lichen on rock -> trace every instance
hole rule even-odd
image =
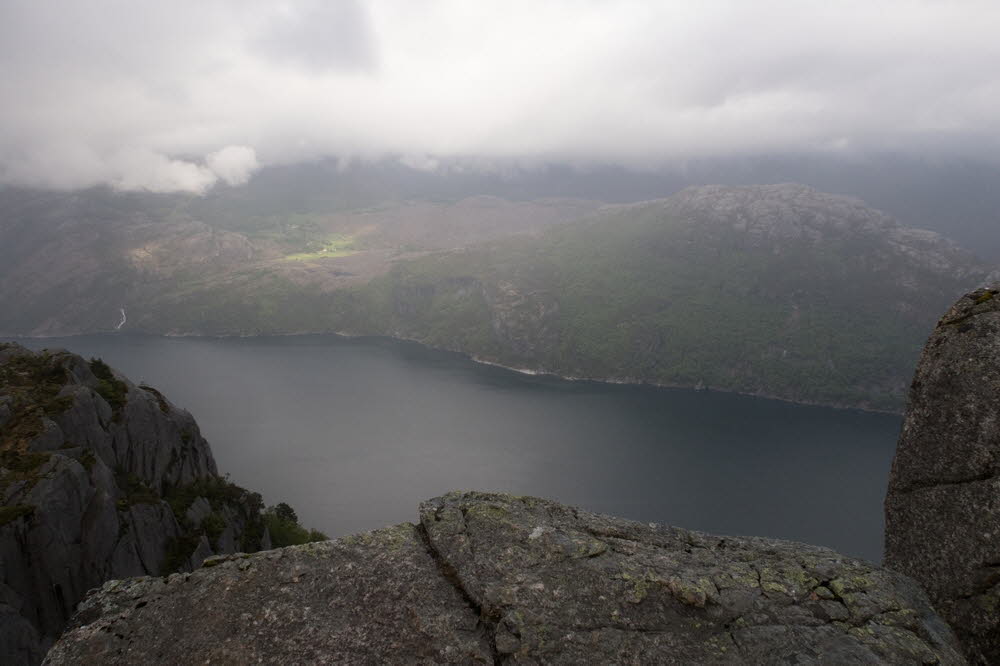
[[[962,297],[941,319],[926,345],[910,390],[909,404],[891,473],[886,503],[886,566],[912,576],[924,586],[938,611],[950,622],[967,649],[970,660],[983,664],[1000,663],[1000,297],[1000,287],[978,289]]]
[[[724,537],[598,515],[536,498],[466,492],[431,499],[420,506],[420,522],[318,544],[210,560],[207,567],[190,574],[108,583],[84,602],[71,627],[47,657],[48,664],[216,662],[517,663],[674,663],[961,664],[965,662],[952,632],[934,612],[921,589],[909,578],[819,547],[767,539]]]

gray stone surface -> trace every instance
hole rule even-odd
[[[886,566],[912,576],[924,586],[935,606],[951,624],[967,647],[970,660],[982,663],[1000,663],[1000,285],[974,291],[960,299],[940,321],[926,345],[911,388],[909,404],[892,469],[886,503]]]
[[[741,664],[965,664],[953,632],[933,611],[923,591],[909,578],[822,548],[767,539],[722,537],[592,514],[544,500],[478,493],[453,493],[421,504],[419,525],[404,525],[321,544],[218,559],[192,574],[108,583],[84,602],[70,628],[46,658],[49,664],[102,663],[428,663],[432,662],[554,664],[606,663]]]
[[[211,451],[190,414],[173,406],[158,391],[137,387],[118,374],[126,389],[127,402],[118,415],[98,391],[99,383],[86,360],[58,349],[43,355],[9,343],[0,347],[0,402],[5,406],[6,422],[0,434],[0,508],[29,507],[32,513],[0,524],[0,664],[36,664],[89,590],[109,579],[162,573],[168,549],[184,530],[161,494],[172,488],[218,477]],[[224,506],[225,536],[214,548],[206,540],[197,554],[181,561],[182,568],[194,567],[210,554],[235,551],[249,519],[260,520],[255,508]],[[5,371],[26,362],[56,383],[52,389],[66,401],[61,410],[31,404],[31,396],[47,399]],[[11,430],[23,424],[42,407],[37,434],[18,435]],[[121,483],[127,476],[144,486],[141,496]],[[213,508],[204,498],[198,509]],[[39,462],[26,467],[33,455]]]
[[[493,663],[487,635],[477,613],[445,578],[415,527],[406,524],[354,537],[243,556],[216,559],[194,573],[110,582],[83,603],[71,629],[48,655],[46,664],[159,664],[204,663],[227,664],[272,663]]]

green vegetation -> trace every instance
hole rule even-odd
[[[568,376],[621,379],[682,386],[698,386],[812,402],[898,411],[921,346],[941,311],[967,287],[961,278],[946,275],[895,250],[886,234],[827,232],[820,242],[802,236],[763,242],[697,211],[676,212],[660,202],[608,213],[602,218],[552,229],[538,238],[514,239],[400,263],[389,273],[339,300],[340,312],[351,330],[406,337],[516,367],[530,367]],[[904,276],[916,286],[901,288]]]
[[[300,525],[295,511],[288,505],[284,503],[280,503],[267,509],[264,513],[264,523],[270,534],[272,543],[275,548],[327,540],[327,536],[315,529],[309,530]]]
[[[161,392],[154,388],[145,384],[140,384],[139,388],[153,395],[157,400],[159,408],[162,413],[168,413],[170,410],[169,404]]]
[[[240,539],[239,548],[240,552],[255,552],[261,549],[265,530],[264,523],[258,511],[253,520],[248,521],[244,526]]]
[[[225,520],[218,514],[213,512],[203,518],[199,526],[200,529],[208,538],[213,547],[216,547],[218,538],[224,530],[226,526]]]
[[[214,511],[220,511],[227,506],[238,506],[245,507],[252,514],[259,514],[263,507],[262,497],[257,493],[249,491],[231,482],[226,478],[214,477],[209,477],[187,485],[168,488],[164,494],[164,498],[169,504],[176,518],[181,522],[193,502],[199,497],[203,497],[208,500]]]
[[[0,450],[0,469],[5,470],[0,476],[0,497],[7,489],[16,484],[25,484],[23,491],[29,491],[41,478],[41,469],[51,458],[51,454],[46,452],[34,452],[12,449]]]
[[[91,358],[89,365],[91,370],[98,380],[97,392],[112,408],[114,421],[120,421],[123,409],[127,401],[127,385],[115,377],[110,367],[100,358]]]
[[[334,320],[331,310],[331,297],[317,287],[299,285],[285,277],[266,269],[258,269],[237,275],[226,281],[198,280],[180,285],[177,293],[156,303],[154,326],[167,330],[175,330],[210,335],[228,335],[239,332],[263,335],[286,333],[293,330],[329,331]]]
[[[167,575],[177,572],[187,564],[197,547],[201,537],[201,533],[187,533],[177,537],[173,538],[168,541],[166,548],[164,560],[161,569],[161,575]]]
[[[115,473],[116,484],[124,496],[118,500],[118,508],[123,510],[137,504],[158,504],[162,498],[158,492],[148,486],[143,480],[133,473],[128,473],[118,467]]]
[[[284,256],[285,261],[302,261],[349,256],[356,253],[355,244],[356,236],[347,234],[332,234],[319,241],[311,241],[307,243],[305,251]]]
[[[261,513],[263,502],[260,495],[240,487],[225,478],[208,477],[187,485],[167,488],[162,498],[167,502],[183,532],[181,536],[173,539],[167,545],[162,571],[163,575],[178,571],[187,564],[203,536],[207,537],[212,547],[216,547],[218,538],[226,528],[226,521],[222,515],[227,512],[243,517],[243,532],[240,545],[241,550],[248,552],[259,550],[264,528]],[[198,497],[205,498],[213,510],[197,524],[192,524],[187,515],[188,510]]]
[[[730,209],[716,206],[727,195],[672,199],[607,210],[586,220],[552,228],[538,236],[521,236],[397,262],[389,273],[347,289],[341,280],[309,282],[320,272],[277,262],[172,274],[168,287],[151,295],[147,311],[130,319],[148,330],[215,335],[342,331],[409,338],[503,364],[572,376],[703,387],[819,403],[899,411],[920,347],[940,313],[976,280],[981,266],[945,247],[939,251],[951,268],[920,258],[935,253],[886,227],[875,213],[792,188],[775,194],[753,193]],[[377,246],[379,233],[338,226],[332,208],[314,209],[290,202],[238,215],[224,207],[215,211],[255,238],[267,238],[269,251],[290,261],[311,261]]]
[[[0,368],[0,394],[8,398],[7,405],[11,416],[0,432],[0,449],[7,451],[23,451],[29,442],[44,431],[43,417],[54,417],[68,409],[73,403],[72,396],[58,396],[66,381],[67,375],[59,356],[43,350],[40,354],[27,353],[11,355]]]
[[[272,546],[277,547],[327,540],[327,536],[318,531],[306,529],[299,524],[296,513],[289,505],[282,503],[264,510],[261,496],[238,486],[223,478],[213,477],[199,480],[192,484],[168,489],[164,495],[184,533],[173,540],[167,546],[163,571],[164,575],[177,571],[186,565],[202,537],[207,537],[213,549],[226,526],[225,513],[242,516],[242,533],[239,547],[242,552],[259,551],[266,528],[270,532]],[[196,525],[187,519],[188,510],[199,497],[207,499],[213,510]]]
[[[0,466],[12,473],[16,475],[29,475],[34,473],[43,465],[50,460],[51,454],[46,452],[22,452],[10,450],[0,451]]]
[[[15,505],[0,507],[0,527],[4,526],[22,517],[29,517],[33,515],[35,507],[23,504],[15,504]]]
[[[92,449],[87,448],[80,455],[79,461],[81,464],[88,472],[91,471],[96,463],[96,457]]]

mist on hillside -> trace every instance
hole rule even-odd
[[[0,2],[0,610],[0,664],[27,664],[117,660],[317,662],[788,663],[961,663],[962,639],[974,664],[998,662],[995,515],[996,397],[1000,251],[1000,4],[993,0],[822,3],[805,0],[283,0]]]

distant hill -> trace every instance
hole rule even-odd
[[[126,309],[124,330],[164,334],[245,335],[336,331],[408,338],[501,364],[567,376],[713,388],[819,403],[898,411],[921,344],[940,311],[959,294],[981,282],[990,271],[984,263],[933,232],[910,229],[855,199],[822,193],[802,185],[692,187],[666,199],[601,207],[598,202],[574,199],[516,202],[486,196],[452,201],[405,201],[348,211],[266,211],[227,218],[219,210],[202,220],[192,214],[212,200],[180,205],[176,199],[102,194],[7,196],[0,223],[0,335],[54,335],[116,330]]]
[[[797,184],[772,186],[691,188],[667,199],[607,209],[584,222],[553,229],[537,239],[500,242],[403,263],[358,292],[358,298],[345,305],[344,321],[359,321],[358,331],[387,333],[473,354],[487,361],[570,376],[707,387],[820,403],[898,410],[926,331],[955,296],[983,279],[988,270],[975,258],[934,233],[909,229],[854,199],[825,194]]]
[[[308,296],[363,283],[386,272],[398,260],[513,235],[536,233],[550,226],[574,220],[599,208],[601,202],[572,199],[546,199],[521,203],[483,196],[452,201],[408,201],[340,211],[316,201],[315,208],[278,205],[282,199],[254,211],[234,200],[231,208],[215,199],[206,201],[180,196],[119,194],[100,189],[69,193],[0,189],[0,336],[51,336],[116,330],[126,309],[128,328],[158,332],[245,333],[261,328],[257,320],[271,311],[275,322],[263,325],[265,330],[295,331],[325,329],[328,323],[314,311]]]

